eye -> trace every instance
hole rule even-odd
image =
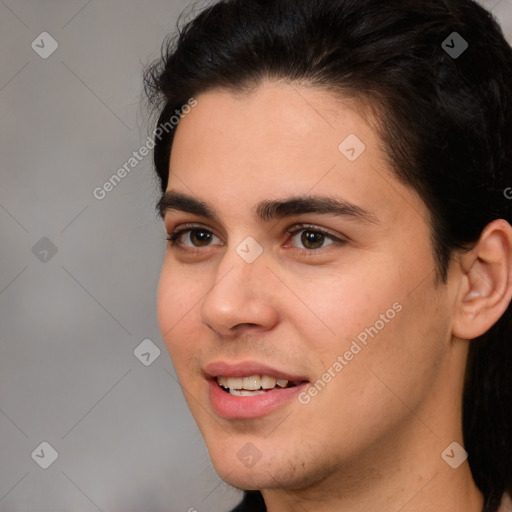
[[[186,225],[181,228],[173,232],[167,239],[173,247],[175,246],[179,248],[186,247],[199,248],[209,246],[212,239],[217,238],[211,231],[199,226],[194,225],[190,227]],[[188,240],[189,244],[183,242],[183,239]]]
[[[335,244],[343,244],[347,242],[318,227],[310,225],[299,225],[286,232],[291,236],[291,240],[294,241],[294,245],[302,244],[305,249],[298,248],[303,253],[313,253],[317,250]],[[330,243],[326,245],[323,244],[330,239]]]

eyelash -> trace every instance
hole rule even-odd
[[[200,248],[192,249],[176,240],[187,232],[197,229],[206,231],[205,232],[214,234],[212,231],[207,229],[202,226],[194,224],[185,224],[185,225],[172,233],[166,238],[172,247],[192,254],[205,252]],[[297,224],[285,232],[291,237],[302,231],[308,231],[321,234],[333,241],[333,244],[343,245],[347,243],[347,240],[340,239],[327,231],[314,225],[302,224]],[[317,249],[305,249],[297,248],[300,254],[306,256],[315,256],[321,250],[326,248],[322,247]]]

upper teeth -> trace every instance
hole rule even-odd
[[[242,377],[225,377],[219,376],[217,379],[218,384],[226,388],[233,389],[257,390],[261,388],[266,389],[271,389],[277,386],[285,388],[288,384],[288,379],[278,379],[272,376],[266,375],[252,375],[254,376]]]

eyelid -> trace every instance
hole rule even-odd
[[[292,247],[297,251],[305,255],[318,255],[322,253],[324,249],[332,245],[342,245],[348,243],[349,239],[345,236],[336,235],[327,229],[316,225],[304,223],[299,223],[289,227],[286,232],[291,238],[298,232],[308,230],[317,232],[332,240],[332,243],[327,246],[316,249],[305,249],[298,247]],[[173,230],[170,234],[167,239],[173,247],[186,252],[193,253],[204,253],[207,248],[212,246],[208,245],[202,248],[196,248],[184,245],[180,242],[176,240],[185,233],[197,229],[203,229],[208,232],[219,238],[212,229],[203,225],[196,223],[186,223]]]
[[[315,249],[307,249],[291,246],[294,250],[298,252],[300,256],[319,256],[325,253],[325,251],[329,251],[329,246],[340,246],[346,244],[349,240],[334,234],[329,230],[316,225],[301,223],[303,224],[297,224],[287,229],[287,234],[292,238],[302,231],[307,231],[316,232],[321,234],[332,241],[329,245]],[[287,242],[287,250],[290,246],[291,243]]]
[[[286,234],[293,235],[300,231],[307,230],[318,232],[334,240],[342,242],[345,241],[343,237],[334,233],[330,230],[317,225],[305,223],[299,223],[292,226],[286,230]]]
[[[189,246],[185,246],[180,242],[176,240],[184,234],[184,233],[189,232],[195,229],[202,229],[210,233],[219,238],[212,229],[203,225],[195,223],[185,223],[174,229],[170,231],[172,232],[168,235],[167,239],[173,247],[189,252],[204,252],[204,248],[190,248]],[[205,246],[206,249],[211,246]],[[184,246],[187,249],[183,249]]]

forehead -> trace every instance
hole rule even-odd
[[[247,167],[261,170],[264,165],[271,164],[276,167],[281,161],[283,170],[287,165],[294,164],[294,171],[299,172],[303,168],[329,159],[334,166],[341,155],[339,145],[349,135],[355,135],[365,146],[372,145],[376,136],[372,129],[352,107],[354,102],[339,100],[326,91],[280,82],[263,82],[250,92],[236,93],[225,90],[213,90],[199,96],[197,105],[192,112],[181,120],[177,130],[171,155],[171,171],[173,162],[180,157],[181,150],[186,151],[189,162],[196,159],[203,160],[214,154],[219,158],[210,164],[217,170],[242,163]],[[200,147],[202,152],[192,151],[193,147]]]
[[[237,94],[224,90],[209,91],[197,97],[197,106],[181,120],[176,132],[170,159],[169,189],[177,190],[210,201],[220,202],[219,208],[239,215],[241,207],[249,210],[264,199],[302,195],[335,195],[368,211],[376,211],[381,220],[389,222],[411,212],[423,222],[427,218],[425,206],[414,190],[399,182],[384,155],[382,143],[377,133],[356,110],[353,102],[343,101],[325,91],[286,83],[264,82],[249,93]]]

